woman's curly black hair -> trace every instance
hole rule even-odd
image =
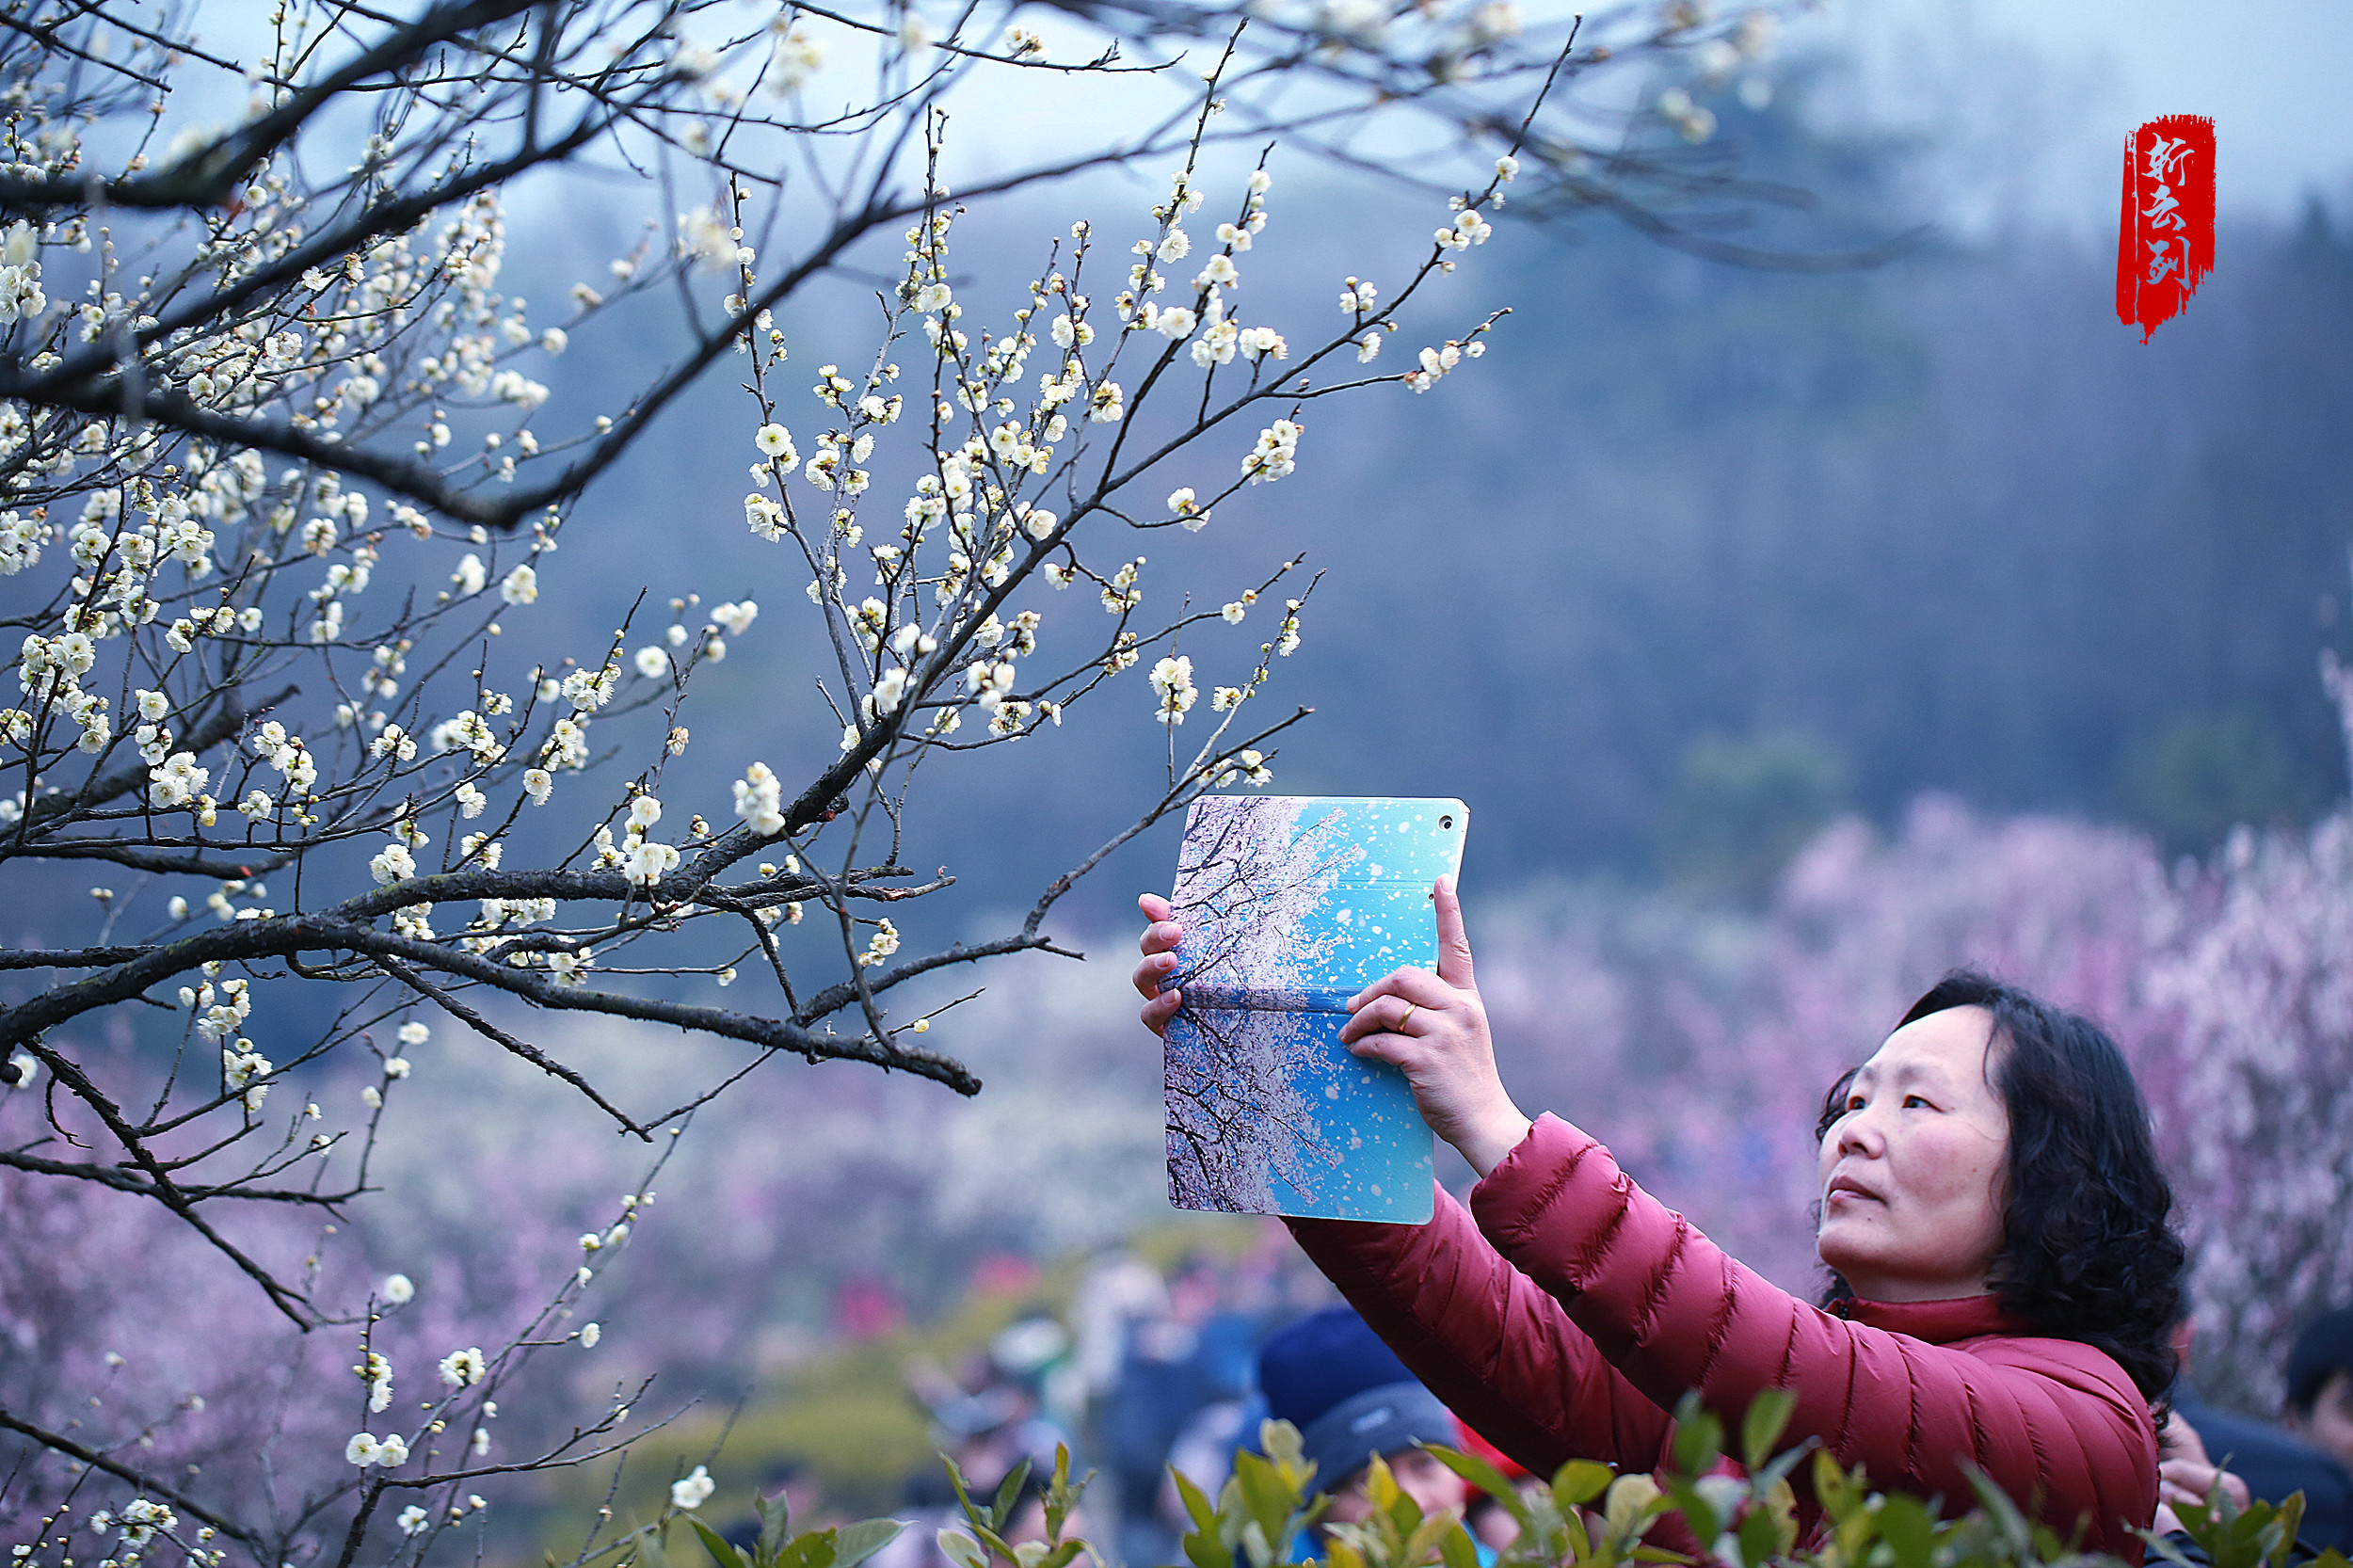
[[[2186,1249],[2170,1224],[2172,1192],[2157,1160],[2149,1113],[2132,1071],[2113,1040],[2092,1021],[1972,969],[1958,969],[1944,977],[1905,1013],[1901,1025],[1959,1006],[1981,1006],[1993,1016],[1993,1084],[2006,1104],[2009,1125],[2003,1241],[1989,1278],[2003,1305],[2052,1336],[2089,1344],[2114,1357],[2151,1401],[2158,1400],[2173,1381],[2179,1359],[2169,1340],[2183,1313]],[[1856,1070],[1850,1068],[1827,1094],[1817,1130],[1817,1143],[1838,1119]],[[1834,1274],[1825,1303],[1852,1294]]]

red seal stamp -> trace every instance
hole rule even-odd
[[[2216,149],[2214,121],[2208,117],[2174,114],[2143,123],[2128,141],[2124,158],[2117,277],[2117,310],[2121,322],[2140,327],[2145,344],[2157,327],[2179,313],[2213,266],[2216,214]]]

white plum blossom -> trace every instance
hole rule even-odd
[[[763,539],[772,541],[779,539],[784,536],[786,515],[782,507],[772,498],[757,492],[749,492],[744,499],[746,524],[754,534]]]
[[[379,1289],[380,1298],[389,1304],[395,1305],[405,1304],[414,1299],[415,1286],[406,1274],[395,1272],[386,1277]]]
[[[600,1323],[592,1321],[582,1328],[579,1332],[579,1343],[583,1349],[593,1349],[600,1342],[601,1331]]]
[[[857,961],[861,967],[878,967],[900,948],[901,937],[892,921],[886,917],[877,920],[876,929],[871,937],[867,947],[858,956]]]
[[[782,831],[786,822],[781,810],[781,780],[763,761],[754,761],[747,769],[744,776],[733,785],[735,814],[760,837],[771,837]]]
[[[1158,714],[1165,725],[1181,724],[1187,712],[1193,706],[1198,695],[1193,683],[1192,661],[1184,655],[1160,658],[1151,673],[1150,684],[1158,696]]]
[[[781,470],[790,469],[797,465],[798,456],[789,430],[780,424],[769,423],[760,426],[755,439],[759,450]]]
[[[144,1497],[136,1497],[122,1509],[120,1518],[122,1544],[133,1550],[125,1556],[136,1556],[137,1549],[145,1547],[158,1532],[167,1534],[178,1527],[178,1518],[168,1508]]]
[[[395,1519],[395,1524],[404,1536],[412,1537],[423,1533],[429,1528],[430,1516],[425,1509],[416,1504],[409,1504],[402,1510]]]
[[[1264,764],[1263,755],[1256,749],[1246,748],[1237,753],[1229,763],[1219,770],[1212,781],[1218,788],[1225,788],[1238,781],[1246,781],[1260,788],[1273,781],[1272,772]]]
[[[633,841],[625,857],[622,868],[625,877],[632,884],[644,886],[659,881],[680,863],[680,852],[672,846],[648,840],[640,839]]]
[[[1242,460],[1242,471],[1250,484],[1271,483],[1294,472],[1297,446],[1303,426],[1290,419],[1279,419],[1262,432],[1256,448]]]
[[[698,1510],[715,1491],[715,1481],[709,1476],[706,1466],[697,1464],[688,1476],[673,1483],[670,1489],[671,1508],[683,1512]]]
[[[169,809],[184,806],[198,796],[210,779],[209,770],[197,766],[194,753],[183,751],[171,755],[163,766],[151,769],[150,800],[157,809]]]
[[[346,1461],[353,1465],[364,1468],[372,1465],[391,1469],[404,1465],[409,1454],[405,1439],[397,1434],[390,1434],[380,1439],[369,1432],[363,1432],[354,1435],[348,1440],[344,1453]]]
[[[410,852],[405,844],[393,842],[370,860],[370,870],[376,883],[386,885],[413,877],[416,872],[416,864]]]
[[[372,1351],[367,1352],[360,1372],[369,1388],[368,1407],[371,1413],[380,1414],[389,1408],[392,1392],[392,1369],[391,1361],[380,1353]]]
[[[504,602],[513,605],[524,605],[535,601],[539,592],[536,569],[528,563],[521,563],[512,568],[501,582],[501,595]]]

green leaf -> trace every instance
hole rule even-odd
[[[1172,1467],[1170,1472],[1196,1528],[1181,1538],[1180,1546],[1194,1568],[1232,1568],[1232,1549],[1222,1529],[1221,1512],[1191,1479]],[[1230,1483],[1223,1496],[1239,1499],[1239,1489]]]
[[[1752,1400],[1742,1422],[1742,1450],[1745,1468],[1753,1473],[1761,1469],[1771,1455],[1793,1413],[1797,1401],[1795,1394],[1787,1389],[1773,1387],[1759,1391]]]
[[[1232,1568],[1233,1554],[1222,1545],[1214,1532],[1197,1532],[1184,1537],[1181,1544],[1188,1560],[1196,1568]]]
[[[766,1568],[773,1563],[783,1542],[789,1538],[789,1500],[781,1492],[776,1498],[756,1496],[754,1506],[761,1527],[752,1558],[756,1568]]]
[[[904,1522],[888,1518],[872,1518],[840,1527],[833,1533],[835,1537],[832,1568],[855,1568],[880,1551],[902,1533],[906,1527]]]
[[[1445,1543],[1452,1535],[1461,1531],[1462,1527],[1450,1514],[1441,1512],[1421,1521],[1406,1539],[1399,1559],[1400,1568],[1417,1568],[1421,1565],[1444,1562]]]
[[[987,1568],[989,1555],[974,1539],[952,1527],[943,1527],[936,1532],[935,1543],[940,1553],[960,1568]]]
[[[776,1568],[831,1568],[835,1548],[834,1530],[819,1529],[788,1539],[780,1547],[776,1559]]]
[[[1664,1477],[1666,1492],[1688,1523],[1694,1537],[1704,1544],[1711,1544],[1722,1531],[1723,1524],[1713,1507],[1690,1480],[1679,1476]]]
[[[1001,1480],[997,1490],[987,1524],[991,1529],[1000,1531],[1010,1524],[1012,1512],[1032,1467],[1031,1460],[1025,1456]]]
[[[954,1459],[944,1450],[940,1450],[938,1456],[946,1468],[960,1507],[968,1518],[978,1519],[978,1512],[969,1496],[966,1479]]]
[[[744,1559],[737,1549],[698,1519],[690,1519],[690,1524],[719,1568],[747,1568]]]
[[[1614,1478],[1614,1473],[1609,1466],[1593,1461],[1580,1459],[1567,1462],[1556,1472],[1551,1488],[1556,1504],[1564,1514],[1602,1495]]]
[[[1581,1561],[1592,1557],[1593,1549],[1592,1539],[1583,1514],[1572,1509],[1562,1513],[1562,1533],[1568,1547],[1567,1555],[1572,1561]]]
[[[1313,1465],[1305,1459],[1300,1431],[1289,1421],[1271,1419],[1261,1422],[1260,1448],[1267,1460],[1286,1474],[1296,1473],[1299,1484],[1303,1489],[1313,1477]]]
[[[1499,1469],[1479,1454],[1426,1444],[1428,1451],[1441,1463],[1498,1503],[1526,1529],[1530,1522],[1525,1500]]]
[[[1779,1544],[1777,1522],[1768,1510],[1753,1509],[1737,1526],[1735,1534],[1740,1547],[1743,1560],[1751,1568],[1762,1568],[1773,1556]]]
[[[1441,1539],[1439,1544],[1443,1568],[1480,1568],[1477,1549],[1466,1531],[1458,1525]]]
[[[1074,1483],[1069,1477],[1069,1450],[1066,1444],[1057,1443],[1053,1474],[1043,1494],[1045,1522],[1048,1541],[1060,1544],[1066,1524],[1080,1497],[1093,1480],[1094,1471]],[[1042,1564],[1040,1568],[1061,1568],[1057,1564]]]
[[[1192,1479],[1172,1465],[1167,1471],[1196,1530],[1214,1530],[1216,1509]]]
[[[1673,1456],[1677,1471],[1693,1479],[1710,1472],[1722,1450],[1723,1427],[1720,1418],[1704,1407],[1695,1390],[1683,1396],[1675,1409],[1676,1429],[1673,1444]]]
[[[2285,1568],[2286,1561],[2297,1535],[2306,1507],[2305,1494],[2300,1490],[2292,1494],[2278,1505],[2284,1528],[2284,1541],[2270,1558],[2272,1568]]]

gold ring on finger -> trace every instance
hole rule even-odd
[[[1405,1012],[1392,1028],[1391,1032],[1402,1033],[1408,1021],[1417,1009],[1417,1004],[1409,1002]]]

